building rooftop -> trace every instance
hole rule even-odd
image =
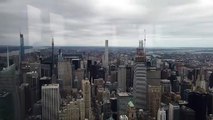
[[[58,88],[59,86],[59,84],[44,84],[42,87],[42,89],[49,88]]]
[[[129,100],[128,105],[128,106],[133,107],[134,107],[134,105],[131,100],[130,102]]]
[[[126,97],[130,95],[126,92],[121,92],[116,94],[118,94],[118,96],[123,97],[125,97],[126,95]]]
[[[162,82],[160,83],[170,83],[170,80],[166,79],[164,79],[160,81]]]
[[[48,77],[44,76],[45,77],[41,77],[40,80],[50,80],[52,78]]]

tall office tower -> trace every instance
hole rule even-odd
[[[130,102],[129,100],[128,105],[127,113],[129,120],[135,120],[136,118],[136,110],[134,105],[131,100]]]
[[[19,92],[20,96],[19,100],[20,98],[20,104],[23,104],[24,106],[25,107],[21,109],[25,109],[22,111],[25,112],[25,116],[29,115],[31,111],[32,107],[33,108],[31,95],[33,94],[31,94],[30,85],[27,83],[22,83],[19,87]]]
[[[126,67],[124,65],[120,65],[118,68],[118,90],[121,92],[125,92],[126,90]]]
[[[24,38],[23,34],[20,34],[20,54],[19,52],[20,58],[20,64],[24,59],[24,53],[25,55],[24,48]]]
[[[167,120],[166,113],[166,112],[163,108],[159,108],[157,115],[157,120]]]
[[[0,118],[3,120],[15,120],[15,116],[13,103],[12,94],[10,92],[4,91],[0,91]]]
[[[19,87],[19,91],[17,92],[19,92],[20,106],[20,114],[21,118],[20,116],[21,119],[25,119],[26,115],[27,116],[26,112],[27,113],[25,109],[26,105],[25,104],[25,96],[26,98],[25,93],[25,88],[24,84],[21,84]]]
[[[179,117],[180,119],[179,113],[180,115],[180,106],[179,105],[174,103],[175,104],[169,103],[169,120],[180,120]]]
[[[63,82],[63,86],[64,90],[69,91],[71,91],[72,87],[72,70],[71,63],[68,61],[61,61],[59,62],[58,63],[58,79],[62,80]]]
[[[126,82],[127,92],[130,92],[131,89],[129,89],[133,87],[133,67],[134,66],[130,65],[126,67]]]
[[[60,102],[59,101],[60,97],[59,90],[59,84],[47,84],[43,86],[42,87],[42,97],[41,101],[42,107],[42,120],[58,120],[58,115]]]
[[[78,81],[77,85],[78,83],[78,89],[82,89],[82,85],[81,87],[82,83],[82,79],[83,80],[85,76],[83,75],[85,74],[84,69],[78,69],[74,71],[75,73],[74,72],[75,76],[76,78],[77,76]]]
[[[83,97],[85,104],[85,118],[90,119],[91,119],[91,90],[90,83],[88,79],[84,80],[82,82],[83,95]]]
[[[143,41],[139,41],[139,48],[137,48],[137,52],[135,60],[134,72],[133,91],[133,97],[135,101],[135,104],[136,108],[141,109],[146,109],[147,107],[147,88],[146,71],[147,73],[146,68],[146,57],[143,46]]]
[[[4,70],[0,71],[0,90],[6,90],[12,94],[12,105],[14,105],[14,111],[13,111],[15,114],[15,119],[17,120],[21,120],[20,111],[21,113],[20,108],[20,102],[18,90],[19,90],[18,88],[19,84],[18,73],[16,70],[16,66],[14,64],[12,65],[8,68]]]
[[[187,100],[184,94],[184,91],[188,89],[191,89],[192,87],[191,83],[188,81],[182,81],[181,84],[181,92],[180,90],[181,94],[181,98],[184,100]]]
[[[156,119],[158,110],[160,106],[161,100],[161,87],[159,86],[153,86],[149,85],[148,88],[148,109],[150,112],[151,117]]]
[[[30,100],[30,105],[32,108],[33,104],[37,102],[38,99],[39,101],[39,80],[38,76],[39,77],[37,72],[35,71],[31,71],[33,72],[27,72],[25,75],[24,83],[28,83],[29,92],[28,96],[31,98],[27,98]]]
[[[206,120],[207,110],[208,106],[207,105],[208,101],[207,103],[208,97],[207,99],[208,95],[206,93],[192,92],[190,92],[188,98],[188,103],[187,107],[188,107],[194,110],[195,112],[195,116],[196,120]]]
[[[109,66],[108,61],[108,40],[105,40],[105,49],[104,62],[104,67],[108,69],[108,64]]]
[[[128,106],[127,105],[128,103],[132,98],[128,93],[124,92],[119,92],[121,93],[116,93],[118,94],[117,97],[117,105],[118,113],[119,115],[123,115],[126,114],[127,110],[126,112]]]

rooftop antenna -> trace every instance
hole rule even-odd
[[[8,45],[7,48],[7,68],[9,68],[9,54]]]

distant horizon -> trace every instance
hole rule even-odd
[[[209,48],[213,48],[213,47],[204,47],[190,46],[191,47],[183,46],[178,46],[170,47],[166,46],[152,47],[149,46],[144,48],[204,48],[208,49]],[[70,45],[64,46],[56,45],[58,46],[54,45],[54,47],[101,47],[99,48],[104,47],[106,46],[99,46],[87,45],[89,46],[83,45]],[[139,46],[110,46],[110,45],[107,47],[112,48],[116,48],[114,47],[123,48],[136,48]],[[0,45],[0,47],[19,47],[19,45]],[[25,47],[30,47],[34,48],[41,47],[51,47],[51,45],[47,46],[43,45],[45,46],[30,46],[26,45]]]

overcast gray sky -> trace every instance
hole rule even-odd
[[[23,33],[25,37],[25,44],[34,46],[51,45],[51,37],[53,36],[55,40],[55,45],[62,45],[71,46],[75,45],[80,46],[104,46],[104,40],[109,39],[109,46],[138,46],[138,40],[144,38],[144,29],[146,29],[147,39],[146,46],[151,47],[213,47],[213,0],[0,0],[0,41],[1,45],[19,45],[19,32]]]

